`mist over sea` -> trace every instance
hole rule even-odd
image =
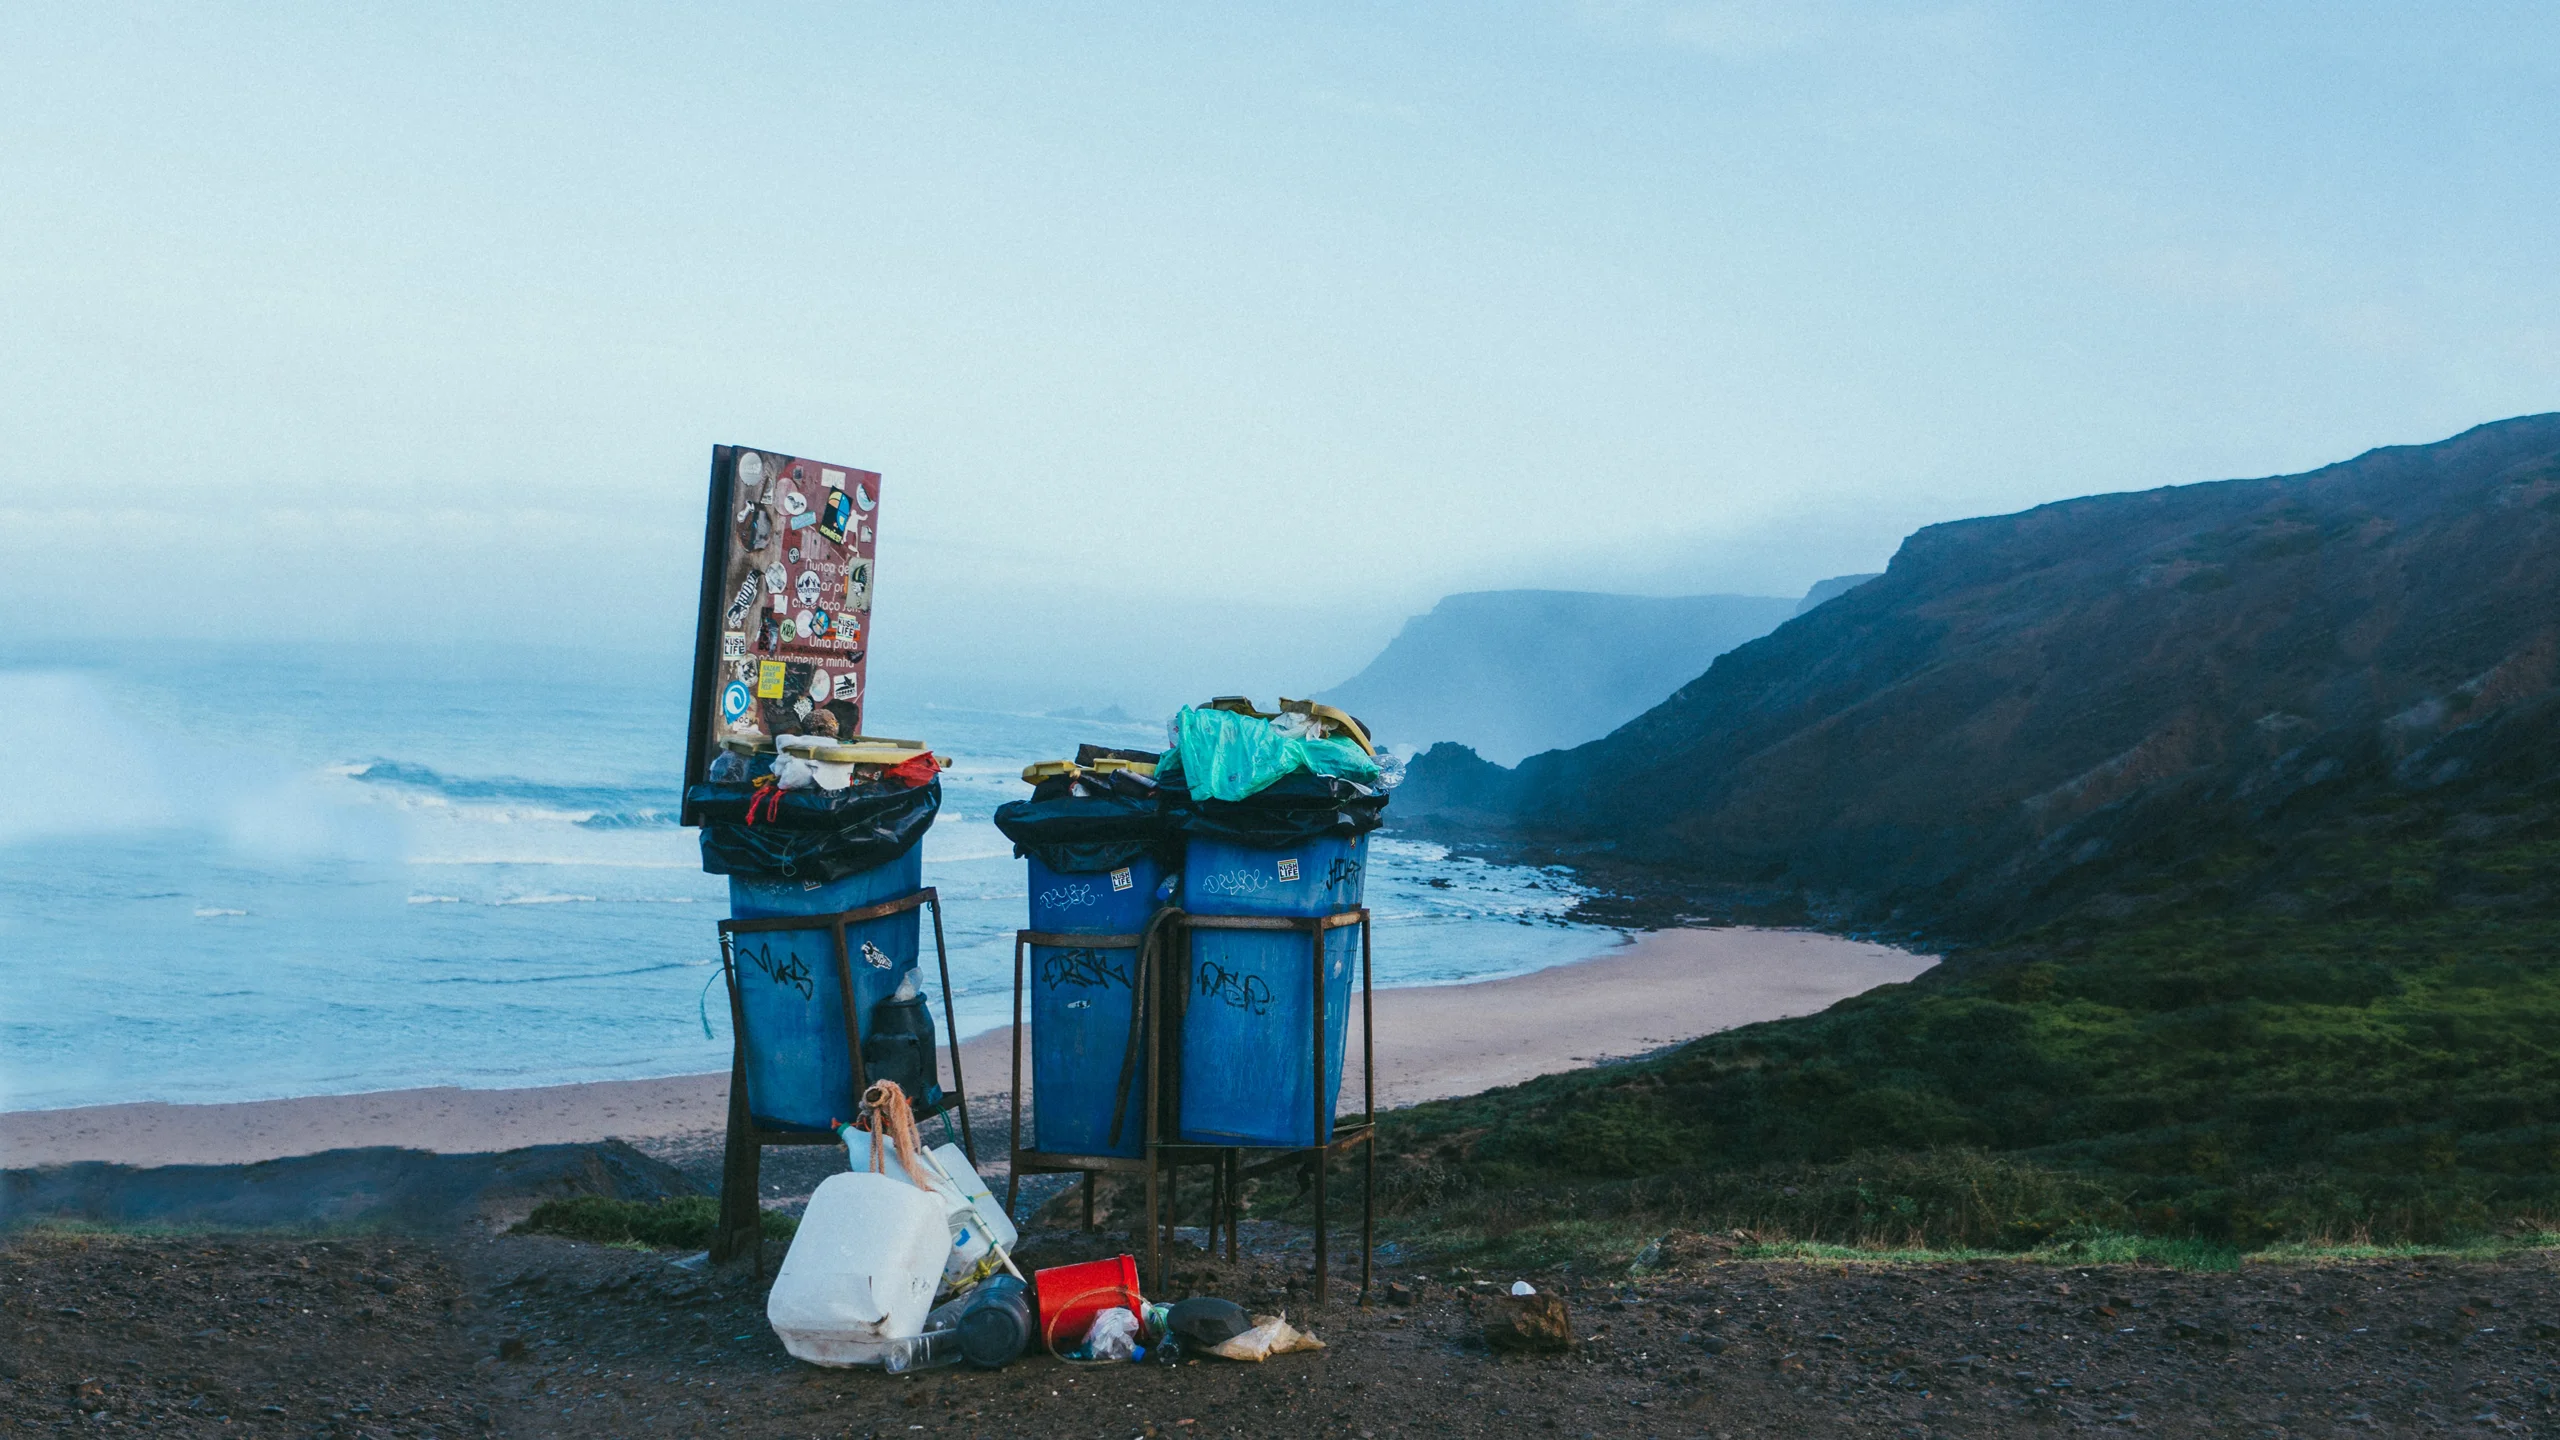
[[[694,833],[674,825],[690,666],[685,655],[632,658],[562,652],[142,646],[0,655],[0,1110],[149,1100],[220,1101],[430,1085],[517,1086],[725,1069],[729,1035],[714,926],[726,912],[726,880],[701,873]],[[940,707],[884,688],[870,731],[925,740],[956,761],[925,854],[925,879],[943,895],[958,1016],[965,1035],[1002,1023],[1010,1008],[1011,933],[1023,922],[1024,870],[990,820],[1030,760],[1070,755],[1078,742],[1160,748],[1163,727]],[[1614,937],[1560,919],[1582,892],[1562,872],[1495,866],[1380,835],[1368,881],[1380,985],[1414,985],[1515,974],[1599,952]]]

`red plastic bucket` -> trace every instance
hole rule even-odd
[[[1110,1308],[1123,1307],[1142,1314],[1138,1270],[1133,1256],[1125,1254],[1113,1258],[1036,1270],[1034,1280],[1044,1347],[1054,1352],[1080,1345],[1095,1316]]]

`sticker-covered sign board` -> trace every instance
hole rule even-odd
[[[706,526],[685,785],[699,784],[723,740],[762,742],[778,735],[805,733],[812,711],[832,711],[839,735],[860,734],[868,695],[866,662],[875,571],[879,473],[743,447],[714,448]],[[689,804],[682,821],[697,823]]]

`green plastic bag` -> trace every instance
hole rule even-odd
[[[1254,794],[1300,768],[1373,785],[1381,774],[1375,761],[1353,741],[1340,738],[1301,740],[1282,735],[1268,721],[1235,712],[1184,707],[1173,717],[1174,747],[1165,760],[1177,765],[1194,798],[1234,801]]]

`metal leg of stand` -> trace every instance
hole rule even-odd
[[[1368,1304],[1374,1249],[1374,1215],[1378,1134],[1376,1120],[1374,1080],[1374,1048],[1370,919],[1364,907],[1360,919],[1362,987],[1364,1118],[1367,1128],[1364,1144],[1364,1183],[1360,1305]]]
[[[735,1258],[742,1247],[747,1249],[761,1276],[760,1149],[753,1134],[746,1092],[743,1047],[733,1041],[733,1060],[723,1160],[719,1223],[711,1249],[714,1263],[725,1263]]]
[[[1006,1211],[1008,1219],[1015,1218],[1021,1174],[1020,1170],[1023,1084],[1022,1079],[1022,1018],[1026,945],[1017,931],[1014,961],[1013,1010],[1011,1036],[1012,1061],[1010,1105],[1011,1116]],[[945,995],[946,1010],[950,1009],[950,996]]]
[[[964,1152],[973,1166],[978,1162],[971,1126],[966,1083],[962,1070],[961,1053],[942,917],[937,890],[928,888],[926,895],[932,915],[953,1080],[953,1093],[958,1099],[959,1125]]]
[[[1326,1303],[1328,1278],[1327,1191],[1328,1151],[1324,1148],[1328,1130],[1325,1042],[1326,1036],[1325,930],[1320,921],[1309,926],[1313,947],[1313,1058],[1310,1087],[1313,1099],[1313,1142],[1317,1148],[1313,1156],[1314,1244],[1314,1303],[1320,1307]]]
[[[1166,1287],[1163,1253],[1160,1242],[1159,1211],[1159,1182],[1160,1160],[1152,1144],[1147,1158],[1145,1182],[1147,1249],[1145,1283],[1162,1292]]]
[[[1230,1148],[1222,1161],[1229,1175],[1230,1208],[1227,1235],[1227,1259],[1230,1264],[1237,1263],[1239,1256],[1239,1233],[1242,1208],[1242,1151]]]

